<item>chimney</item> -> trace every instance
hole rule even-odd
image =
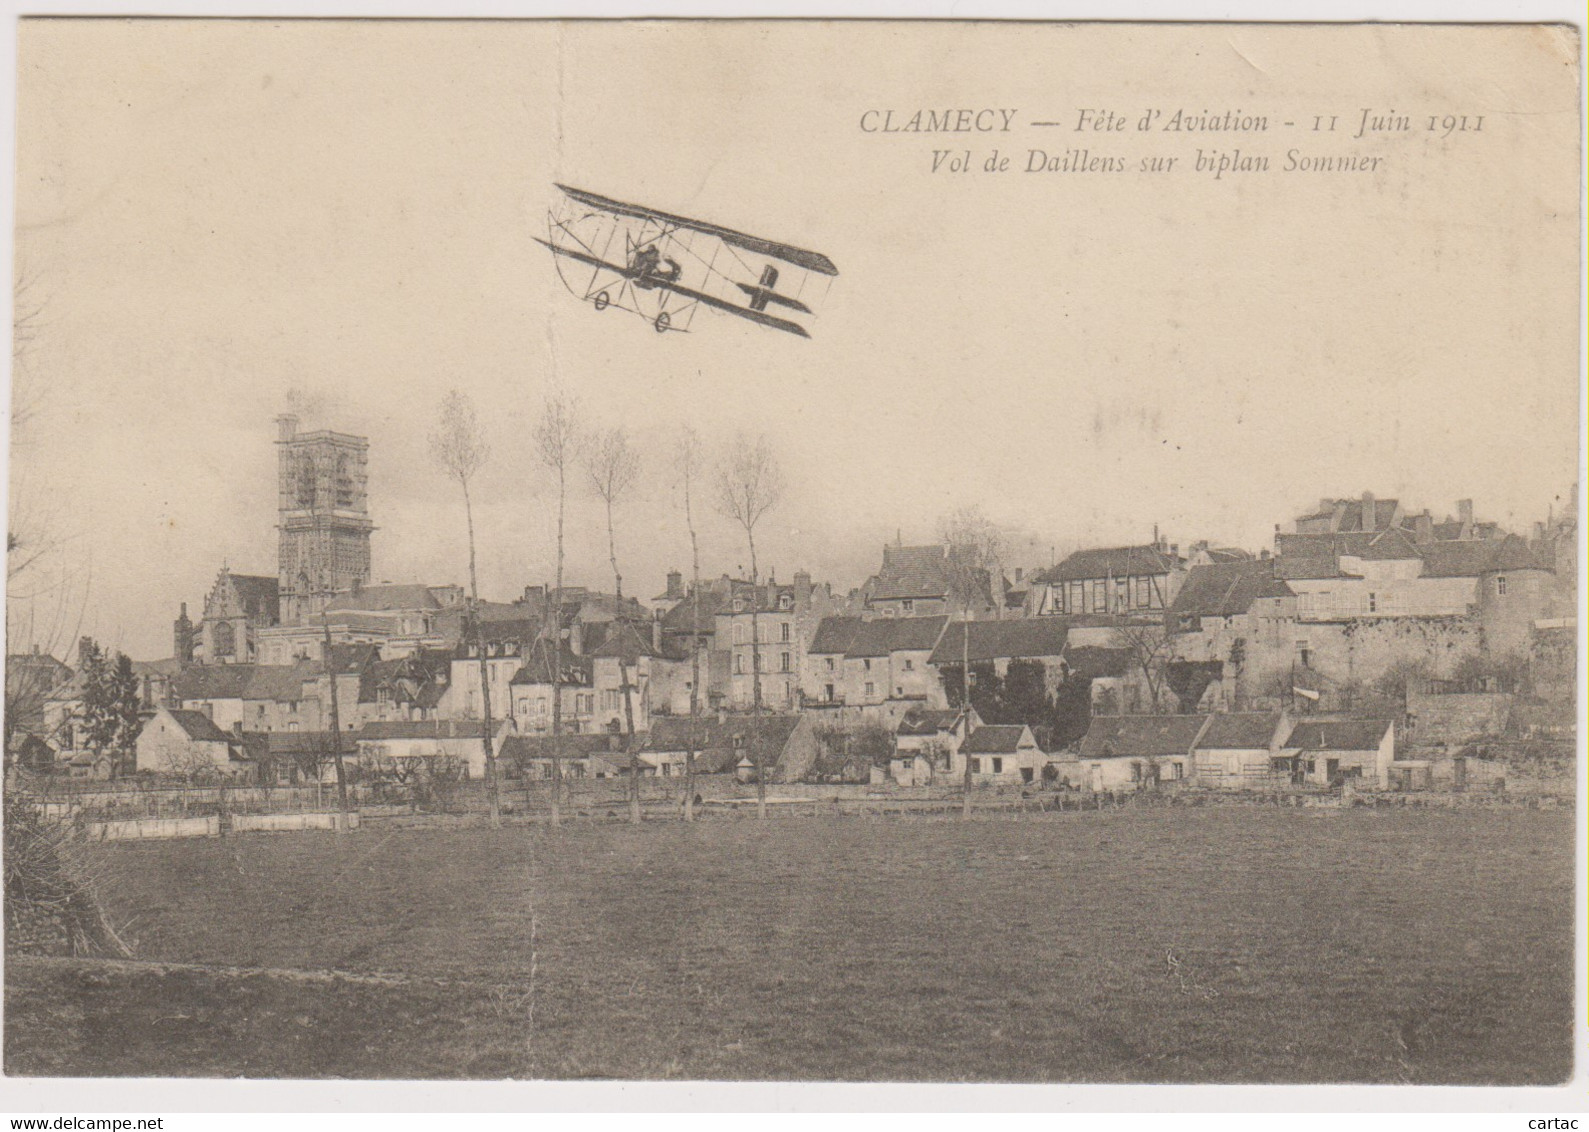
[[[1461,538],[1466,539],[1472,538],[1474,533],[1474,511],[1472,499],[1462,499],[1457,502],[1459,520],[1461,524]]]
[[[1018,583],[1022,582],[1024,574],[1023,568],[1017,567],[1014,570],[1014,581]]]
[[[1431,514],[1426,510],[1420,514],[1413,517],[1414,537],[1416,542],[1420,544],[1426,544],[1434,541],[1432,518]]]
[[[297,433],[299,420],[294,414],[282,414],[275,419],[278,426],[278,441],[285,442],[293,440]]]
[[[1327,497],[1321,497],[1319,501],[1318,510],[1320,514],[1329,514],[1332,510],[1334,506],[1334,501]]]
[[[665,595],[668,599],[678,599],[685,596],[682,574],[679,570],[670,570],[667,575],[667,584]]]
[[[800,570],[793,575],[793,584],[795,588],[797,600],[812,589],[811,577],[808,571]]]
[[[1533,537],[1535,542],[1543,542],[1545,537],[1545,524],[1541,521],[1536,521],[1533,525]]]
[[[1373,531],[1378,529],[1374,494],[1370,491],[1363,491],[1361,499],[1361,531]]]
[[[173,622],[173,633],[174,657],[182,664],[192,664],[194,652],[194,626],[188,616],[186,603],[181,603],[179,617]]]

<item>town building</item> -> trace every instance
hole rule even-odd
[[[760,695],[763,706],[780,712],[799,708],[801,677],[806,649],[823,617],[834,611],[835,603],[828,586],[814,586],[808,573],[797,571],[791,584],[781,584],[772,579],[757,585],[734,581],[715,613],[714,640],[716,650],[724,653],[726,680],[715,701],[740,710],[753,705],[755,689],[753,663],[760,665]],[[753,625],[758,637],[753,643]]]
[[[950,781],[961,781],[969,761],[973,784],[1018,784],[1034,782],[1045,759],[1030,727],[1022,724],[984,724],[971,731],[957,750],[950,752]]]
[[[144,725],[135,742],[135,763],[137,771],[176,776],[198,781],[215,778],[230,779],[253,779],[258,771],[238,733],[221,729],[208,716],[196,711],[160,707]]]
[[[1030,588],[1031,609],[1035,616],[1160,613],[1170,608],[1185,577],[1187,561],[1179,555],[1179,546],[1158,541],[1153,544],[1078,550],[1056,565],[1032,577]]]

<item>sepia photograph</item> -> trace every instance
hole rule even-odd
[[[4,731],[4,1074],[8,1079],[1563,1086],[1580,1058],[1580,670],[1582,39],[1572,25],[807,19],[247,19],[26,16],[17,20]]]

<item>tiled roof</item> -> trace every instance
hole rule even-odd
[[[862,618],[854,616],[828,616],[820,621],[811,643],[807,650],[808,654],[841,654],[846,653],[857,632],[864,622]]]
[[[845,655],[850,658],[884,657],[895,651],[931,650],[938,641],[948,620],[945,616],[914,618],[883,618],[859,624]]]
[[[1083,759],[1114,757],[1163,757],[1188,754],[1210,716],[1204,715],[1130,715],[1112,716],[1100,715],[1093,718],[1081,745],[1079,757]]]
[[[177,709],[167,709],[172,719],[190,739],[198,741],[229,741],[232,737],[220,728],[207,716],[201,712]]]
[[[885,544],[883,565],[877,575],[877,580],[869,596],[869,600],[887,600],[947,597],[949,590],[945,548],[940,545],[904,547]]]
[[[1213,715],[1207,729],[1196,743],[1197,749],[1268,749],[1279,724],[1279,713],[1221,713]]]
[[[1472,576],[1499,570],[1546,569],[1520,537],[1510,535],[1503,539],[1489,540],[1438,541],[1420,546],[1424,561],[1424,575],[1432,577],[1449,577]]]
[[[978,728],[967,737],[961,748],[961,754],[1015,754],[1022,738],[1030,735],[1029,729],[1023,724],[1007,725],[984,725]]]
[[[1372,501],[1372,512],[1368,513],[1368,524],[1364,524],[1365,512],[1362,498],[1336,500],[1330,508],[1300,517],[1298,521],[1330,519],[1333,523],[1336,516],[1340,516],[1339,524],[1335,529],[1344,532],[1377,531],[1387,529],[1393,522],[1400,503],[1395,499],[1376,499]]]
[[[711,590],[703,586],[699,592],[699,622],[695,618],[696,597],[693,591],[681,600],[662,617],[663,633],[686,634],[708,634],[714,632],[714,619],[719,609],[728,599],[728,594]]]
[[[1293,593],[1283,580],[1276,578],[1272,562],[1264,560],[1243,560],[1200,566],[1191,570],[1171,606],[1171,613],[1189,616],[1232,616],[1246,613],[1256,599],[1289,596]]]
[[[1417,559],[1420,553],[1407,534],[1397,528],[1389,528],[1376,535],[1362,551],[1361,557],[1366,560],[1380,561]]]
[[[1161,551],[1154,545],[1132,546],[1078,550],[1057,565],[1040,573],[1033,581],[1039,584],[1112,577],[1145,576],[1167,574],[1180,565],[1181,560]]]
[[[172,681],[173,692],[181,700],[241,699],[246,688],[254,673],[255,665],[191,665],[184,668]]]
[[[1133,649],[1126,647],[1070,646],[1064,651],[1064,660],[1073,676],[1086,679],[1121,677],[1130,670],[1133,660]]]
[[[954,622],[947,625],[929,659],[935,665],[960,664],[963,644],[969,649],[969,660],[974,663],[998,659],[1060,657],[1064,651],[1067,633],[1067,620],[1058,616],[1018,620]]]
[[[132,661],[132,668],[135,675],[142,676],[157,676],[172,677],[181,672],[184,663],[178,658],[174,657],[151,661]]]
[[[508,759],[548,759],[558,756],[571,759],[588,757],[594,754],[617,754],[624,750],[624,735],[603,733],[563,734],[555,744],[552,735],[512,735],[503,740],[500,756]]]
[[[552,642],[540,641],[533,646],[529,657],[510,681],[510,685],[549,685],[553,683],[553,653]],[[561,659],[561,684],[565,687],[589,687],[592,683],[593,665],[590,657],[573,656],[565,645]]]
[[[253,665],[253,673],[243,689],[242,698],[249,700],[269,700],[279,702],[293,702],[304,698],[303,686],[306,681],[313,681],[323,676],[323,668],[317,662],[306,661],[291,665]]]
[[[432,610],[441,608],[430,586],[420,584],[391,584],[385,585],[363,586],[357,590],[338,594],[329,602],[327,608],[332,611],[345,610],[372,612],[385,612],[415,610]]]
[[[938,709],[912,708],[902,717],[896,729],[896,734],[906,736],[932,736],[952,730],[961,716],[961,709]]]
[[[1377,749],[1391,725],[1389,720],[1306,720],[1297,723],[1283,745],[1288,748],[1319,751],[1336,750],[1359,751]]]
[[[693,741],[697,744],[697,767],[709,774],[731,769],[743,757],[752,757],[756,748],[761,751],[763,765],[770,771],[781,755],[802,718],[794,714],[763,714],[758,722],[751,715],[731,715],[720,721],[716,716],[703,716],[697,723],[699,730],[692,733],[689,717],[654,717],[645,749],[660,752],[686,752]]]
[[[360,740],[480,738],[484,732],[483,722],[476,720],[439,720],[402,721],[368,721],[353,736]]]
[[[658,655],[658,651],[652,644],[649,628],[643,630],[629,621],[613,622],[602,643],[591,651],[591,656],[618,658],[626,665],[634,664],[639,656],[653,657]]]
[[[1277,534],[1274,570],[1280,579],[1315,579],[1357,575],[1344,574],[1338,562],[1341,555],[1370,560],[1422,559],[1421,577],[1469,577],[1497,570],[1545,569],[1522,539],[1512,534],[1503,539],[1448,540],[1414,543],[1405,532],[1394,528],[1376,535],[1363,533],[1333,534]]]

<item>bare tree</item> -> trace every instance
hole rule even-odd
[[[735,439],[719,465],[717,476],[717,503],[719,511],[742,529],[746,537],[751,569],[752,704],[753,708],[752,747],[757,779],[758,818],[766,818],[765,771],[761,739],[760,719],[762,703],[758,589],[759,581],[755,534],[758,524],[780,501],[782,494],[782,477],[776,458],[764,435],[752,440],[742,433]]]
[[[946,577],[950,598],[960,609],[962,708],[969,713],[971,707],[971,674],[969,664],[969,637],[973,611],[981,606],[991,593],[992,581],[1000,559],[1002,539],[998,528],[975,507],[965,507],[948,516],[943,523]],[[972,807],[973,778],[970,758],[962,756],[964,762],[962,817],[969,818]]]
[[[700,712],[700,652],[698,639],[700,615],[700,559],[697,533],[693,517],[693,485],[701,460],[701,441],[693,427],[687,424],[681,430],[675,452],[675,464],[682,480],[685,517],[691,545],[692,565],[690,600],[692,604],[690,642],[691,655],[690,716],[691,720],[689,740],[685,763],[684,822],[692,822],[694,815],[694,760],[700,745],[699,730]]]
[[[1123,624],[1112,631],[1111,640],[1115,647],[1129,650],[1132,666],[1142,673],[1149,699],[1148,709],[1155,712],[1159,709],[1168,666],[1173,654],[1174,642],[1163,626],[1156,623]]]
[[[465,507],[469,558],[470,595],[468,612],[477,651],[481,686],[483,728],[481,737],[485,762],[489,803],[490,824],[495,827],[501,824],[500,789],[492,738],[489,668],[483,623],[479,605],[475,541],[470,483],[489,457],[489,447],[470,400],[461,390],[453,389],[444,398],[439,419],[429,439],[433,458],[446,476],[457,481],[462,492]]]
[[[615,510],[639,478],[640,458],[620,425],[594,436],[586,454],[586,468],[593,491],[604,503],[609,546],[609,560],[613,574],[617,607],[616,640],[629,760],[629,804],[631,821],[638,824],[642,821],[639,788],[639,757],[633,707],[633,683],[638,681],[639,666],[645,644],[624,611],[622,577],[616,553],[615,528]],[[635,682],[629,676],[628,651],[633,637]]]
[[[546,400],[534,434],[536,452],[541,462],[555,478],[557,487],[556,566],[554,587],[547,599],[547,613],[553,643],[552,664],[552,748],[553,780],[551,794],[551,824],[560,825],[562,793],[564,789],[562,749],[562,708],[561,685],[563,660],[560,598],[564,579],[567,478],[582,446],[577,403],[560,393]]]

